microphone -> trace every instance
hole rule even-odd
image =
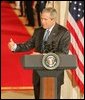
[[[43,46],[42,53],[43,53],[55,52],[55,44],[56,43],[52,42],[50,44],[46,42],[48,41],[44,41]]]
[[[44,52],[46,53],[51,52],[55,52],[55,44],[56,43],[52,42],[49,44],[48,45],[47,40],[44,44],[45,48],[44,46]]]

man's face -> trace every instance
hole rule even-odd
[[[42,27],[46,29],[51,27],[55,22],[54,19],[51,19],[50,14],[51,13],[47,13],[45,12],[41,14],[41,19]]]

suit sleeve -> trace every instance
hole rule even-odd
[[[29,50],[34,48],[35,46],[35,40],[36,36],[36,32],[35,30],[33,37],[32,35],[31,39],[23,43],[19,44],[17,44],[17,48],[16,48],[15,52],[21,52]]]

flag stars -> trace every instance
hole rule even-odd
[[[78,17],[80,17],[80,14],[78,14]]]
[[[74,3],[75,4],[77,4],[76,0]]]
[[[80,6],[82,6],[82,3],[79,3]]]
[[[81,11],[80,7],[78,10],[79,11]]]
[[[72,15],[72,16],[76,21],[82,18],[84,14],[84,2],[80,1],[72,1],[69,6],[70,7],[69,10]]]
[[[75,10],[76,10],[76,7],[72,8]]]

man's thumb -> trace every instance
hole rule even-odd
[[[10,41],[13,42],[13,39],[11,37]]]

